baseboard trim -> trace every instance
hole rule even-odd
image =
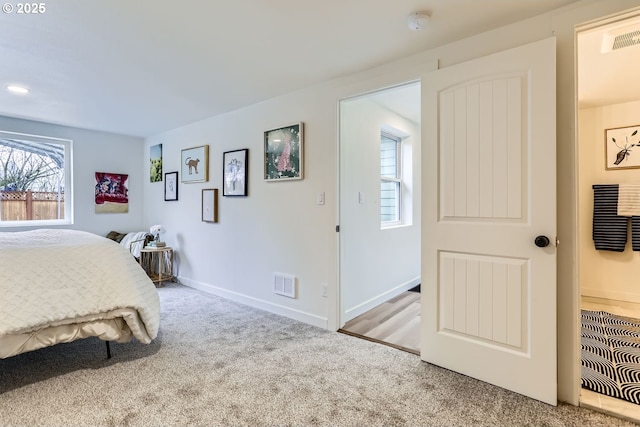
[[[418,285],[421,281],[421,277],[417,277],[409,281],[399,285],[381,294],[345,311],[340,323],[343,325],[350,320],[370,310],[396,296]]]
[[[593,289],[587,289],[583,288],[581,291],[581,295],[585,297],[589,297],[600,298],[610,300],[622,301],[636,303],[640,303],[640,295],[633,293],[619,292],[603,290]]]
[[[178,277],[179,282],[184,285],[195,289],[259,309],[319,327],[323,329],[328,329],[328,319],[305,312],[239,293],[205,283],[196,281],[185,277]]]

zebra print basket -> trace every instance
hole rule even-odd
[[[582,355],[582,387],[606,395],[625,400],[640,405],[640,320],[627,318],[615,315],[602,311],[592,311],[582,310],[582,337],[581,341]]]

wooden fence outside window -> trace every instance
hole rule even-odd
[[[35,192],[29,191],[0,191],[0,221],[47,220],[64,219],[64,193],[48,192]]]

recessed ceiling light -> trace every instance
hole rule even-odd
[[[20,94],[22,95],[27,94],[31,91],[27,88],[22,86],[16,85],[7,85],[7,90],[15,94]]]

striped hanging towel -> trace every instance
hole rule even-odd
[[[618,192],[619,188],[618,184],[600,184],[593,185],[594,197],[593,228],[593,238],[596,250],[604,250],[620,252],[624,251],[627,239],[627,230],[628,218],[617,214],[618,196]]]
[[[631,230],[632,238],[632,251],[640,251],[640,216],[632,216],[631,220],[632,232]]]

